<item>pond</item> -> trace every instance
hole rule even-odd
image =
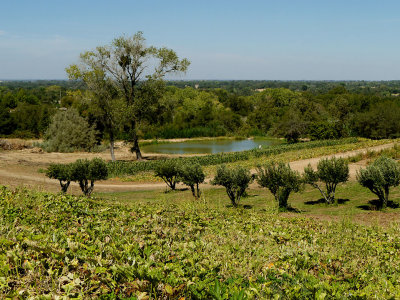
[[[147,153],[179,154],[211,154],[223,152],[232,152],[249,150],[261,147],[264,148],[266,147],[283,143],[283,141],[276,139],[256,139],[234,140],[225,139],[227,140],[203,140],[193,141],[177,142],[154,144],[146,145],[142,147],[143,151]]]

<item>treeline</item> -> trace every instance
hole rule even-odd
[[[174,85],[184,84],[186,87],[166,85],[158,96],[157,101],[153,101],[142,110],[145,114],[137,128],[141,138],[167,138],[236,135],[244,136],[265,135],[284,137],[294,142],[300,138],[323,139],[333,139],[352,136],[359,136],[377,139],[384,138],[400,137],[400,99],[397,94],[400,90],[400,82],[391,81],[385,82],[347,82],[343,85],[336,82],[310,82],[304,81],[282,82],[276,81],[269,84],[285,84],[290,86],[269,88],[257,92],[253,89],[266,82],[252,81],[207,81],[208,86],[202,86],[203,81],[192,87],[182,81]],[[83,88],[81,83],[74,81],[60,81],[61,85],[55,85],[50,82],[20,82],[20,87],[14,82],[2,82],[0,86],[0,135],[31,138],[43,136],[50,124],[52,115],[61,109],[73,108],[97,130],[96,136],[99,142],[104,138],[102,123],[91,104],[91,94]],[[229,84],[239,89],[245,84],[254,91],[245,96],[242,92],[231,92],[232,88],[213,88],[219,85]],[[295,85],[311,83],[321,88],[315,92],[307,88],[294,89]],[[122,139],[127,138],[123,127],[117,134],[117,138]],[[364,91],[363,85],[367,86],[370,92],[360,92],[357,88]],[[329,90],[325,92],[322,87],[326,88],[330,86]]]

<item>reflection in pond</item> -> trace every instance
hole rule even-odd
[[[147,145],[142,147],[143,151],[149,153],[179,154],[210,154],[224,152],[233,152],[240,151],[249,150],[261,147],[264,148],[273,145],[281,144],[283,142],[281,140],[273,139],[257,139],[251,140],[245,139],[247,140],[213,140],[191,141],[180,142],[164,143]]]

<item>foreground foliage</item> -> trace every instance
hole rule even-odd
[[[299,217],[287,218],[268,211],[227,209],[215,210],[196,202],[191,202],[190,206],[160,204],[156,199],[150,204],[118,204],[68,195],[55,195],[22,190],[13,191],[3,187],[0,192],[0,298],[13,297],[27,298],[41,295],[49,299],[58,296],[89,298],[105,296],[109,299],[130,297],[143,299],[149,298],[224,299],[262,298],[331,299],[400,298],[400,231],[398,226],[387,228],[363,226],[345,222],[319,222]]]

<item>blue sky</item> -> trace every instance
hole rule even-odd
[[[0,79],[66,79],[65,67],[78,61],[79,53],[108,43],[114,38],[121,35],[131,35],[138,31],[143,31],[149,45],[166,46],[175,50],[179,56],[187,58],[192,62],[188,72],[172,79],[242,79],[289,80],[400,80],[400,1],[390,0],[312,0],[248,1],[222,0],[207,1],[175,0],[154,1],[118,0],[111,1],[65,0],[12,0],[0,2]]]

